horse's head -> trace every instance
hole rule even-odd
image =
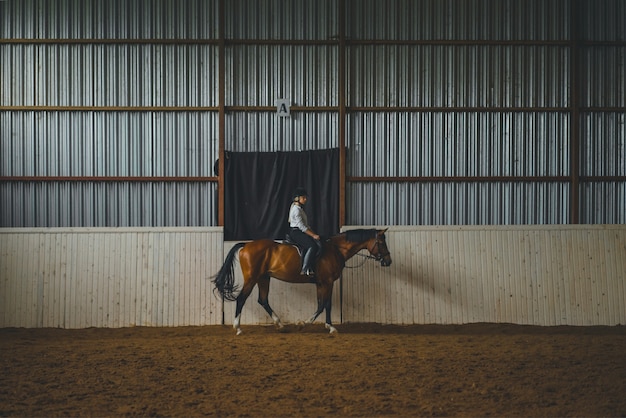
[[[370,253],[376,261],[380,261],[381,265],[385,267],[391,265],[392,261],[386,242],[385,233],[388,229],[376,231],[376,235],[374,239],[372,239],[367,248]]]

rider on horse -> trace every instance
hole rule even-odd
[[[308,219],[304,207],[308,198],[308,193],[304,188],[298,187],[293,194],[293,199],[289,213],[289,230],[288,235],[291,240],[303,248],[304,258],[301,274],[311,277],[315,275],[313,267],[321,248],[320,236],[313,231],[308,224]]]

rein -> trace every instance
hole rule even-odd
[[[371,259],[375,261],[380,261],[386,256],[391,254],[388,250],[385,254],[382,254],[379,250],[379,253],[375,256],[374,256],[370,254],[361,254],[359,253],[361,252],[354,254],[364,258],[363,262],[355,266],[347,266],[346,264],[345,268],[354,269],[354,268],[358,268],[364,265],[367,260],[367,259]],[[381,241],[378,239],[376,239],[375,243],[371,250],[369,248],[367,249],[371,254],[375,248],[379,245]]]
[[[354,266],[350,266],[346,265],[344,267],[349,269],[353,269],[362,267],[367,261],[367,259],[373,259],[375,260],[376,258],[370,255],[366,255],[358,253],[354,254],[364,258],[363,262],[362,262],[359,264]]]

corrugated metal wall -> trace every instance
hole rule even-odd
[[[137,0],[11,0],[0,3],[0,176],[7,179],[0,184],[0,226],[197,226],[218,224],[219,180],[212,169],[221,151],[293,151],[346,146],[345,224],[439,224],[626,223],[626,80],[626,8],[622,0],[472,0],[468,1],[440,0],[209,1]],[[275,117],[275,100],[288,99],[294,108],[291,118]],[[371,204],[372,195],[390,201],[385,211]],[[50,208],[51,215],[40,216],[43,207]]]
[[[542,0],[504,0],[500,1],[482,0],[468,0],[460,2],[455,0],[396,0],[392,1],[372,0],[347,0],[348,36],[361,39],[392,39],[405,40],[409,39],[470,40],[567,39],[569,32],[569,22],[565,17],[570,14],[571,1],[567,0],[546,1]]]
[[[214,176],[214,164],[218,157],[217,76],[217,46],[209,40],[217,37],[216,2],[207,2],[99,1],[46,1],[26,0],[1,3],[0,37],[14,42],[0,43],[0,115],[0,176],[35,178],[1,183],[0,187],[1,205],[0,226],[47,227],[85,226],[208,226],[217,224],[217,184],[208,180]],[[195,44],[167,43],[172,39],[199,39]]]
[[[563,183],[514,182],[500,182],[496,183],[482,182],[449,183],[441,182],[395,183],[383,183],[365,183],[360,186],[350,186],[347,195],[347,208],[348,218],[365,219],[369,224],[388,225],[387,219],[396,219],[398,225],[422,225],[523,224],[558,224],[568,217],[569,206],[567,202],[570,185]]]
[[[366,113],[351,116],[351,137],[353,142],[351,148],[354,159],[350,161],[350,169],[366,176],[378,176],[401,177],[406,176],[435,177],[557,177],[567,173],[569,156],[569,121],[561,116],[547,113],[517,114],[510,112],[504,114],[416,113],[403,112],[399,113]],[[610,146],[599,144],[598,148],[607,153],[611,152]],[[411,137],[408,141],[396,140],[403,135]]]
[[[49,227],[63,227],[76,224],[85,227],[106,225],[115,226],[173,226],[205,224],[213,224],[216,208],[211,206],[215,199],[214,186],[200,183],[144,182],[139,183],[127,182],[58,182],[53,184],[35,181],[17,184],[5,183],[2,187],[8,195],[0,202],[0,206],[6,223],[27,227],[36,227],[42,225]]]
[[[596,2],[580,2],[581,11],[580,39],[588,41],[581,48],[581,85],[580,98],[581,106],[586,108],[580,119],[580,158],[581,176],[586,176],[588,180],[582,183],[580,189],[581,223],[626,223],[626,153],[626,44],[626,27],[624,23],[626,16],[626,3],[618,0],[604,0]]]
[[[402,324],[456,324],[480,322],[538,325],[626,325],[626,227],[621,225],[601,226],[482,226],[392,227],[387,234],[387,242],[394,262],[388,269],[369,261],[356,269],[345,269],[342,281],[342,317],[344,322],[370,322]],[[348,262],[348,266],[358,266],[362,262],[356,257]]]
[[[2,105],[7,106],[57,106],[137,107],[154,106],[187,107],[216,106],[216,48],[212,45],[140,45],[72,44],[14,45],[2,45],[1,55],[8,68],[6,85],[3,81]]]
[[[568,105],[568,86],[569,50],[563,46],[489,45],[355,45],[349,48],[352,76],[350,80],[350,106],[362,107],[366,106],[462,107],[563,107]]]
[[[218,224],[218,179],[213,169],[222,141],[225,151],[293,151],[346,146],[345,224],[443,224],[626,223],[626,157],[625,6],[621,0],[495,1],[420,0],[224,1],[222,16],[219,1],[10,0],[0,3],[0,166],[2,207],[0,226],[197,226]],[[295,110],[290,118],[277,118],[273,110],[277,99],[288,99]],[[220,129],[220,89],[223,88],[224,126]],[[384,209],[370,203],[373,195],[386,203]],[[99,177],[76,182],[76,177]]]
[[[223,234],[221,228],[135,228],[56,229],[0,229],[0,327],[48,327],[71,328],[104,327],[212,325],[222,323],[222,302],[212,294],[212,284],[209,279],[223,263]]]
[[[318,112],[305,114],[300,113],[289,118],[277,118],[275,114],[266,112],[252,115],[248,112],[234,112],[226,116],[226,124],[229,135],[227,142],[229,151],[240,152],[300,151],[333,148],[338,148],[338,114],[329,112],[323,113]]]
[[[413,1],[393,2],[398,8],[374,0],[362,2],[347,15],[349,66],[349,106],[357,109],[348,118],[348,178],[346,208],[348,224],[483,224],[624,223],[626,219],[625,137],[624,36],[623,22],[626,17],[625,3],[617,1],[509,1],[495,2]]]

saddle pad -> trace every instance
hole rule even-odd
[[[298,252],[301,258],[302,256],[302,248],[296,243],[292,241],[287,237],[282,241],[282,244],[287,245],[289,245],[295,247]]]

